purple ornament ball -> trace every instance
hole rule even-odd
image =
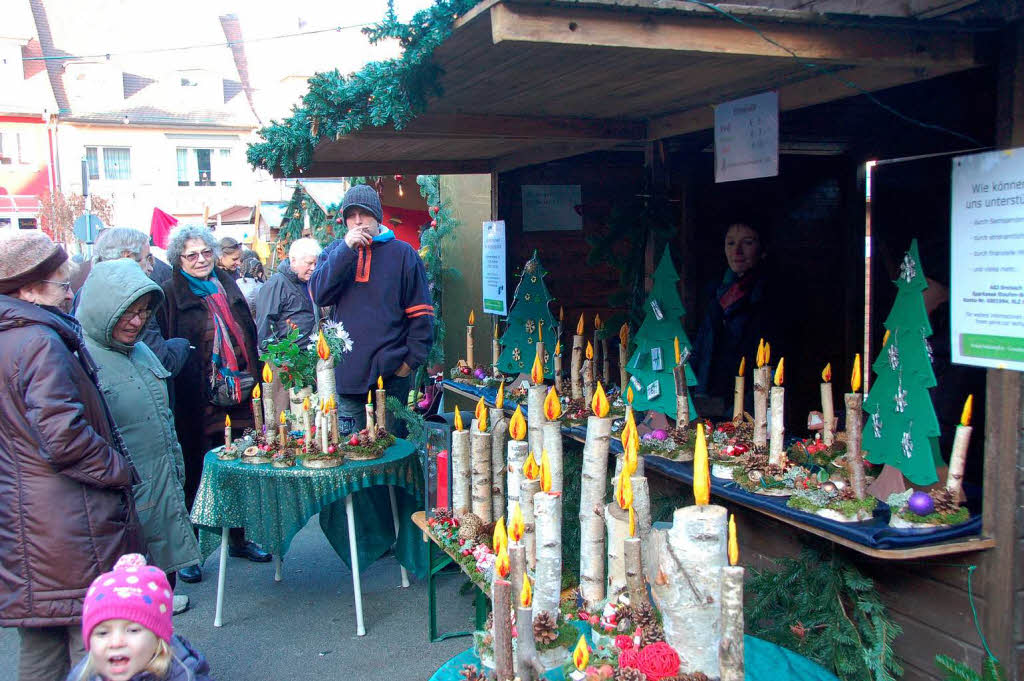
[[[485,380],[487,377],[487,375],[483,368],[477,368],[474,372],[475,377],[480,380]]]
[[[666,431],[662,429],[656,429],[650,433],[652,439],[663,441],[667,439],[668,435]]]
[[[908,501],[908,507],[914,513],[919,516],[927,516],[935,511],[934,501],[927,493],[920,491],[916,491],[910,497]]]
[[[649,432],[644,434],[641,437],[642,440],[648,440],[652,439],[652,433]]]

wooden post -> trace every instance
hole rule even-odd
[[[563,458],[561,424],[556,422],[545,422],[542,427],[542,452],[546,451],[548,456],[551,479],[551,492],[562,492],[564,487]]]
[[[491,434],[491,472],[492,514],[495,520],[502,516],[502,512],[506,507],[505,489],[506,457],[505,459],[508,437],[508,421],[505,417],[504,410],[497,408],[490,408]],[[505,516],[507,522],[511,516]]]
[[[456,517],[462,516],[471,510],[471,469],[470,432],[465,430],[457,430],[452,432],[452,505],[453,511]]]
[[[846,393],[844,397],[847,417],[847,451],[845,458],[852,489],[857,499],[864,499],[866,492],[866,483],[861,446],[861,417],[862,411],[861,407],[862,399],[860,393]]]
[[[641,541],[639,537],[627,537],[624,541],[624,562],[626,589],[630,600],[630,604],[635,607],[648,601],[645,581],[643,572],[642,551]]]
[[[688,388],[685,375],[685,369],[683,365],[678,365],[673,368],[673,375],[675,384],[676,404],[676,427],[678,428],[688,424],[690,421]]]
[[[496,681],[513,681],[513,665],[511,607],[511,582],[497,577],[492,584],[493,639],[494,643],[495,677]]]
[[[517,502],[521,503],[520,490],[523,477],[523,466],[528,455],[528,442],[524,440],[520,441],[512,439],[507,444],[507,490],[506,519],[511,519],[513,506]]]
[[[522,591],[523,579],[526,574],[526,566],[525,547],[522,542],[509,542],[508,552],[510,561],[510,579],[512,587],[513,599],[518,597],[514,595]]]
[[[472,486],[472,512],[476,515],[485,523],[493,522],[491,459],[491,436],[489,432],[479,430],[477,420],[473,418],[470,433],[471,444]]]
[[[721,681],[744,681],[745,676],[744,657],[744,621],[743,604],[744,568],[737,566],[722,567],[721,602],[722,635],[719,653]]]
[[[597,603],[605,598],[605,541],[604,508],[611,426],[611,419],[589,416],[587,424],[586,439],[583,451],[581,495],[579,517],[581,531],[580,550],[580,588],[583,598],[590,603]]]
[[[520,604],[517,608],[517,643],[518,675],[521,681],[537,681],[546,670],[540,661],[537,653],[535,640],[533,632],[533,609],[531,605],[525,607]]]
[[[604,517],[607,536],[606,544],[607,562],[607,578],[606,597],[614,598],[626,589],[624,542],[629,535],[628,520],[628,513],[614,501],[605,505]]]
[[[375,390],[375,409],[376,423],[377,427],[389,433],[387,418],[387,408],[386,404],[387,394],[385,388],[379,388]]]
[[[539,492],[534,495],[534,512],[536,525],[537,549],[535,593],[535,608],[538,613],[545,612],[557,619],[559,612],[561,585],[562,561],[561,528],[562,522],[562,494],[553,492]]]

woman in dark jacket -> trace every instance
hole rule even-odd
[[[185,337],[195,349],[175,379],[175,423],[184,458],[186,500],[190,510],[201,479],[204,456],[223,436],[226,416],[230,416],[232,428],[238,434],[254,425],[249,394],[259,372],[255,327],[247,302],[229,273],[215,267],[219,246],[209,229],[182,227],[172,233],[166,252],[173,269],[172,279],[164,284],[165,304],[159,311],[161,328],[166,337]],[[230,555],[260,562],[268,562],[272,556],[245,539],[242,532],[232,530]],[[183,580],[194,583],[202,578],[199,566],[178,571]]]
[[[20,628],[19,680],[63,679],[73,663],[85,654],[80,631],[82,600],[91,581],[111,569],[120,555],[141,549],[139,529],[130,488],[139,480],[112,425],[96,380],[96,368],[84,347],[78,322],[63,312],[70,304],[70,268],[65,252],[40,233],[31,231],[0,240],[0,498],[5,500],[0,506],[0,626]]]

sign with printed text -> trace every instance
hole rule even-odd
[[[523,231],[577,231],[583,229],[581,185],[522,185]]]
[[[716,105],[714,117],[715,179],[716,183],[773,176],[778,176],[779,123],[778,92],[768,92]]]
[[[954,158],[952,164],[951,216],[951,335],[952,359],[954,363],[1024,371],[1024,148],[989,152]]]
[[[504,316],[507,312],[506,270],[506,250],[505,227],[504,221],[487,221],[483,223],[482,248],[482,267],[483,309],[485,313]]]

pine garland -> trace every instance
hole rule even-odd
[[[296,187],[284,213],[288,220],[280,228],[278,238],[283,248],[287,249],[287,245],[301,237],[304,227],[303,211],[308,211],[312,236],[324,247],[337,238],[341,238],[347,230],[343,222],[339,224],[334,221],[340,209],[340,205],[334,205],[328,206],[326,214],[307,192],[300,186]],[[303,207],[303,202],[307,204]]]
[[[835,555],[825,555],[806,548],[798,559],[781,559],[779,571],[753,571],[747,585],[746,620],[750,634],[794,650],[831,670],[843,681],[894,681],[902,676],[903,671],[892,649],[892,643],[902,632],[901,627],[889,618],[871,580]]]
[[[423,367],[429,368],[444,363],[444,343],[446,336],[446,327],[442,317],[443,290],[445,286],[462,278],[458,269],[445,265],[443,260],[444,246],[447,240],[453,237],[459,223],[453,216],[449,203],[442,200],[440,193],[440,178],[436,175],[421,175],[416,178],[421,194],[427,203],[429,213],[432,217],[432,227],[424,231],[420,237],[420,256],[424,263],[435,315],[434,320],[434,341]],[[416,385],[422,384],[422,380],[417,380]]]
[[[321,138],[335,138],[365,128],[392,125],[399,130],[425,109],[429,98],[441,96],[440,78],[443,72],[432,60],[433,53],[449,36],[457,18],[477,4],[478,0],[436,0],[434,5],[416,13],[407,25],[399,21],[390,0],[387,13],[380,23],[362,30],[372,44],[391,38],[399,40],[403,52],[399,58],[369,63],[360,71],[344,76],[337,70],[319,73],[309,79],[309,91],[303,96],[301,105],[293,107],[291,116],[261,129],[260,134],[265,141],[250,145],[247,153],[248,161],[255,167],[289,176],[307,169],[312,163],[315,146]]]

